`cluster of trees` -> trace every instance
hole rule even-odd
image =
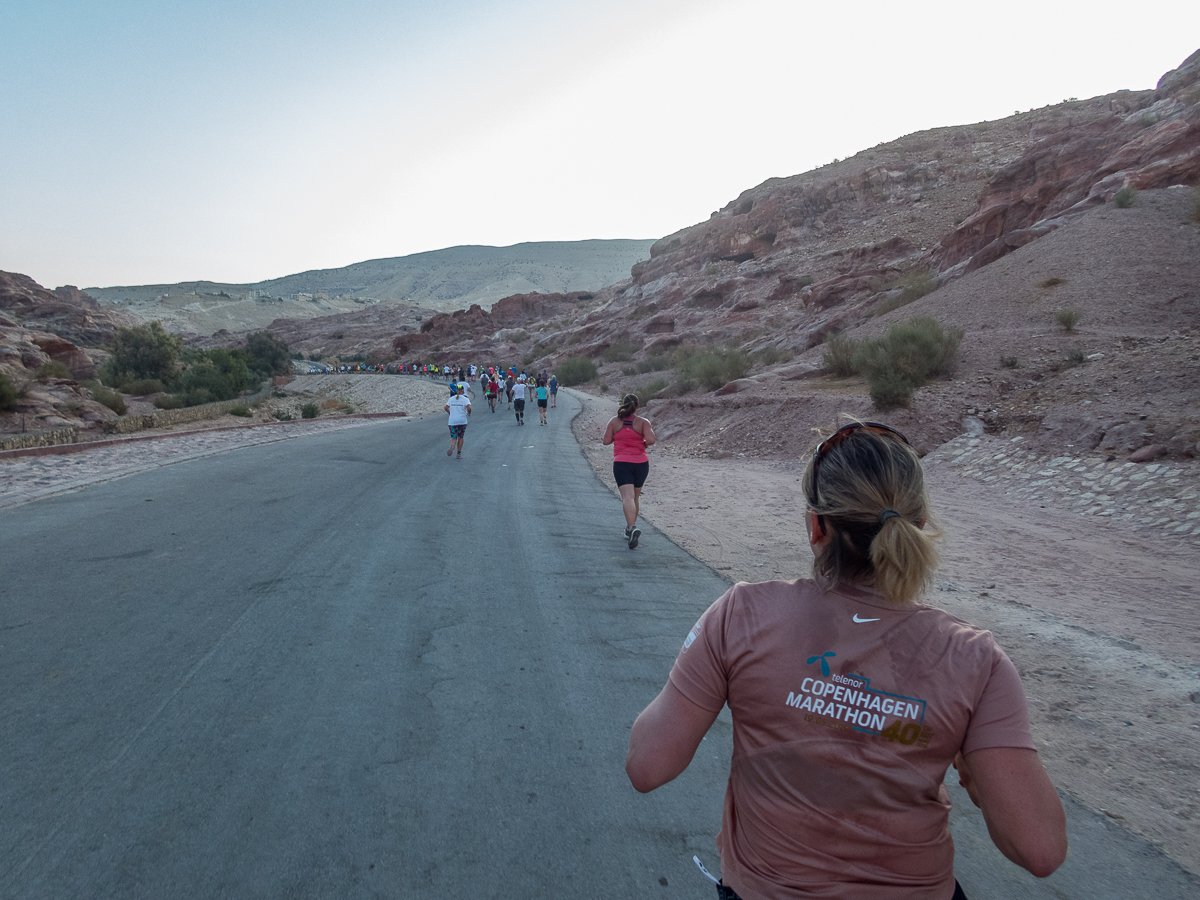
[[[178,336],[164,330],[158,321],[119,330],[112,346],[112,356],[100,372],[103,383],[124,393],[139,395],[169,391],[173,396],[160,398],[155,403],[164,408],[197,405],[213,401],[233,399],[241,392],[256,386],[265,378],[286,372],[290,366],[290,355],[287,344],[265,331],[256,332],[248,336],[245,347],[237,349],[186,350]]]

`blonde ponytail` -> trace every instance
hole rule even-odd
[[[927,521],[930,517],[921,464],[913,448],[900,439],[861,427],[847,435],[820,458],[818,491],[813,492],[811,462],[802,480],[805,497],[818,499],[809,503],[831,538],[818,552],[813,564],[814,574],[836,583],[845,582],[874,587],[896,606],[912,602],[922,593],[937,565],[936,540],[942,533]]]

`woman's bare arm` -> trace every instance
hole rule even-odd
[[[646,446],[648,447],[656,443],[656,437],[649,419],[642,418],[643,427],[641,433]]]
[[[646,793],[674,779],[686,769],[701,741],[717,717],[717,713],[704,709],[688,699],[668,681],[660,693],[638,717],[632,730],[625,771],[636,790]]]
[[[603,438],[602,443],[606,446],[613,443],[615,435],[614,423],[618,421],[615,417],[608,422]]]
[[[958,756],[955,761],[961,784],[982,812],[993,842],[1008,859],[1039,877],[1047,877],[1065,861],[1067,850],[1065,815],[1061,802],[1034,750],[1023,748],[989,748]]]

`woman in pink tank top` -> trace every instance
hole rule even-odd
[[[813,578],[735,585],[705,612],[684,640],[666,685],[633,725],[626,768],[635,789],[648,792],[682,774],[724,705],[732,710],[733,750],[719,845],[723,883],[717,890],[722,900],[797,900],[815,896],[848,900],[965,900],[955,875],[945,775],[952,764],[971,800],[982,809],[990,836],[1005,857],[1041,878],[1062,864],[1068,850],[1063,807],[1036,753],[1019,673],[991,633],[919,601],[938,562],[921,464],[905,437],[885,424],[854,422],[817,444],[802,481],[813,560]]]
[[[613,472],[622,501],[626,525],[624,537],[630,550],[637,547],[641,532],[636,523],[639,512],[640,494],[649,470],[649,464],[646,448],[654,444],[656,440],[650,420],[635,414],[640,404],[639,398],[631,393],[623,397],[616,416],[608,422],[603,438],[603,445],[614,445]]]

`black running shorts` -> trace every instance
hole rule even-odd
[[[627,484],[631,484],[638,489],[642,487],[648,475],[649,467],[649,461],[638,463],[614,461],[613,466],[613,473],[618,487]]]
[[[525,405],[524,399],[518,398],[513,401],[513,407],[515,412],[523,412]]]

